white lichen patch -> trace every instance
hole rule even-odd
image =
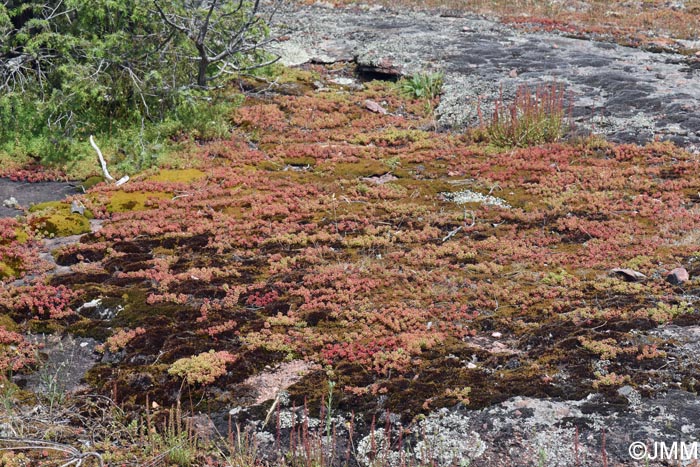
[[[459,413],[444,409],[432,413],[425,419],[420,422],[418,432],[423,433],[422,438],[415,446],[416,458],[426,465],[446,466],[457,465],[474,465],[474,461],[482,456],[488,445],[481,439],[480,435],[470,429],[470,420]]]
[[[382,464],[389,467],[396,467],[402,465],[406,465],[407,453],[394,450],[392,450],[384,429],[380,428],[361,439],[357,446],[357,460],[360,465],[366,467],[370,467],[377,464],[377,460],[381,460]]]
[[[457,192],[446,192],[440,194],[441,198],[447,201],[459,204],[476,203],[481,204],[492,205],[507,209],[512,208],[505,200],[491,195],[486,195],[469,190],[464,190]]]
[[[377,429],[371,434],[365,437],[358,443],[357,458],[359,464],[365,467],[376,465],[377,460],[381,460],[382,464],[391,467],[402,465],[428,465],[440,467],[471,465],[485,453],[488,444],[476,432],[471,429],[470,418],[459,413],[446,409],[442,409],[431,414],[420,422],[414,432],[419,434],[414,443],[405,443],[410,446],[401,451],[395,448],[396,444],[394,438],[389,441],[384,428]]]
[[[314,428],[318,427],[321,423],[319,419],[312,417],[307,417],[302,413],[296,413],[290,410],[288,411],[287,410],[279,412],[279,427],[282,429],[286,429],[296,427],[302,425],[306,423],[308,428]]]

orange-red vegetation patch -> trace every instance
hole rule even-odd
[[[112,342],[121,338],[119,329],[140,330],[116,349],[110,361],[94,368],[87,379],[98,391],[118,394],[122,401],[142,404],[147,394],[166,402],[182,383],[168,366],[196,355],[224,352],[233,357],[217,367],[216,378],[196,380],[220,388],[219,401],[236,400],[235,387],[268,365],[299,358],[323,366],[344,391],[340,406],[366,407],[381,394],[390,394],[386,407],[406,415],[466,400],[456,388],[471,387],[468,400],[475,408],[518,394],[578,397],[595,388],[611,388],[601,382],[601,369],[633,384],[667,381],[662,370],[650,372],[670,343],[645,339],[643,332],[665,322],[697,323],[695,305],[684,291],[697,287],[697,239],[700,235],[700,170],[698,159],[670,145],[657,143],[642,147],[591,141],[494,152],[460,135],[431,131],[431,119],[416,102],[402,99],[393,84],[373,82],[363,91],[348,93],[307,90],[300,96],[273,95],[248,100],[235,116],[241,126],[232,140],[209,143],[201,148],[200,175],[191,180],[141,180],[119,188],[98,186],[84,197],[84,204],[105,221],[101,229],[55,254],[73,273],[57,278],[42,292],[66,298],[56,305],[45,294],[40,302],[17,306],[11,297],[17,287],[8,283],[0,309],[20,324],[30,319],[55,320],[71,330]],[[104,309],[120,311],[109,319],[84,310],[76,316],[63,313],[77,299],[57,287],[69,287],[86,300],[101,298]],[[164,195],[144,200],[138,210],[108,208],[116,193]],[[294,396],[321,397],[317,373],[289,388]],[[663,273],[678,266],[689,268],[691,280],[680,288],[663,281]],[[631,283],[608,273],[615,267],[636,269],[648,279]],[[388,115],[373,114],[362,105],[369,98],[382,103]],[[444,192],[463,192],[464,205],[445,200]],[[134,379],[148,383],[134,391]]]

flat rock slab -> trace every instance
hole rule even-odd
[[[91,338],[85,338],[42,334],[28,336],[30,341],[42,348],[40,356],[42,363],[41,368],[37,371],[27,375],[21,374],[14,377],[14,381],[27,390],[50,397],[59,397],[83,389],[82,381],[86,373],[97,362],[97,356],[95,348],[98,342]]]
[[[354,432],[354,448],[358,467],[372,467],[377,457],[388,459],[386,465],[403,465],[398,442],[392,442],[388,449],[385,441],[386,427],[390,425],[394,440],[399,432],[405,432],[402,446],[411,446],[403,455],[406,465],[431,465],[435,467],[449,467],[457,465],[476,465],[482,467],[529,467],[543,465],[554,467],[646,466],[679,465],[657,457],[660,442],[671,448],[673,442],[693,443],[700,418],[700,399],[694,394],[679,390],[670,390],[652,400],[643,401],[633,387],[625,386],[618,390],[619,402],[611,403],[599,394],[592,394],[583,399],[570,401],[546,400],[527,397],[515,397],[481,410],[470,410],[460,406],[436,410],[418,419],[407,432],[390,413],[378,417],[374,433],[365,429]],[[258,448],[264,456],[275,451],[275,443],[281,433],[281,445],[288,445],[291,428],[305,422],[311,430],[327,422],[304,414],[303,408],[292,409],[282,400],[284,407],[267,426],[249,419],[250,427],[257,432]],[[338,452],[345,452],[350,418],[359,423],[361,416],[334,412],[332,418]],[[632,443],[642,443],[651,460],[639,462],[629,454],[644,454],[638,449],[630,451]],[[237,422],[251,415],[243,408],[231,412]],[[219,419],[222,430],[228,419],[228,413]]]
[[[443,409],[432,413],[420,423],[420,433],[426,433],[428,439],[422,442],[438,449],[442,448],[456,458],[458,465],[477,465],[487,467],[508,467],[541,465],[565,467],[578,465],[583,467],[607,465],[601,460],[605,457],[608,465],[667,465],[659,460],[638,463],[630,456],[630,444],[643,442],[653,460],[655,443],[692,442],[697,429],[696,423],[700,414],[700,401],[695,394],[674,390],[645,403],[638,402],[635,391],[627,386],[618,391],[631,399],[630,405],[605,403],[602,397],[594,395],[579,401],[559,401],[517,397],[481,411]],[[438,465],[447,467],[453,458],[438,459]]]
[[[310,62],[323,63],[353,59],[362,70],[408,75],[425,70],[442,70],[446,73],[441,102],[437,110],[440,124],[447,128],[478,124],[477,110],[479,102],[487,116],[502,88],[506,101],[522,83],[534,87],[540,84],[554,82],[563,84],[573,97],[573,117],[578,126],[604,135],[612,141],[642,143],[658,138],[672,141],[691,150],[700,150],[700,59],[671,53],[656,53],[609,43],[567,37],[554,33],[530,33],[475,16],[445,17],[419,12],[392,12],[384,9],[336,8],[313,6],[286,5],[278,14],[277,21],[293,29],[289,39],[274,46],[273,51],[281,55],[283,64],[294,65]]]
[[[68,196],[79,193],[79,191],[73,184],[66,182],[39,182],[35,183],[17,182],[2,178],[0,178],[0,218],[5,217],[13,217],[22,213],[19,210],[7,207],[2,205],[2,201],[14,197],[21,206],[28,207],[32,204],[63,199]]]

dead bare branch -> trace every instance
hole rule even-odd
[[[101,454],[93,451],[84,453],[69,445],[48,441],[25,438],[0,438],[0,444],[10,445],[6,447],[0,447],[0,451],[42,450],[50,450],[66,454],[67,458],[65,463],[61,466],[75,465],[77,467],[82,466],[85,461],[91,458],[95,459],[100,467],[104,467],[104,461]]]

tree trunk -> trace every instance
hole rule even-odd
[[[207,70],[209,63],[208,59],[205,56],[200,59],[199,65],[197,82],[198,86],[203,87],[203,88],[207,86]]]
[[[200,58],[199,63],[198,70],[197,85],[203,88],[207,87],[207,70],[210,63],[204,44],[197,43],[196,47],[199,53]]]

